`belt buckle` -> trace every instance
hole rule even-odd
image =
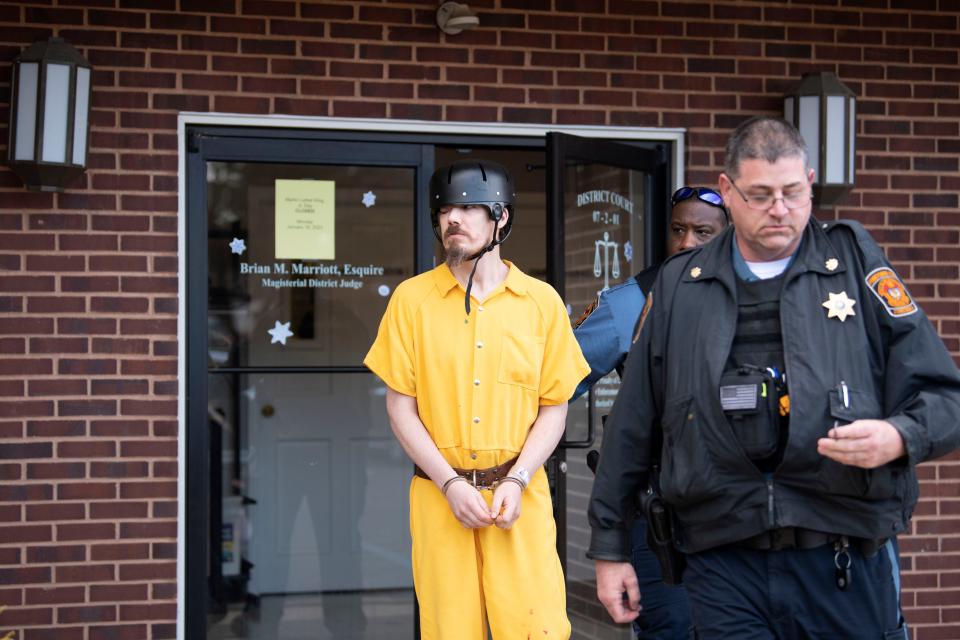
[[[482,484],[478,483],[477,476],[477,470],[473,468],[471,478],[468,478],[468,482],[470,482],[475,489],[480,490],[485,490],[492,489],[496,487],[496,483],[490,484]]]

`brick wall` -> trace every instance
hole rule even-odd
[[[62,194],[27,193],[13,174],[0,167],[0,555],[0,634],[9,628],[25,639],[173,638],[175,632],[177,176],[176,116],[179,110],[413,119],[687,127],[687,183],[714,183],[727,131],[750,114],[780,112],[780,95],[807,70],[832,70],[859,95],[857,188],[835,212],[868,224],[932,318],[955,358],[960,360],[960,79],[959,0],[830,0],[782,2],[673,2],[650,0],[472,0],[483,26],[449,39],[433,25],[436,1],[299,2],[279,0],[41,0],[18,3],[0,3],[0,140],[6,141],[10,60],[33,40],[59,34],[80,49],[95,67],[90,168],[82,183]],[[912,536],[903,538],[905,606],[917,639],[956,638],[960,628],[960,457],[922,466],[923,489]]]

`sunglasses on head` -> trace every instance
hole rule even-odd
[[[712,189],[704,187],[696,187],[684,186],[674,192],[671,198],[671,207],[675,207],[679,203],[695,196],[699,200],[704,202],[709,205],[720,208],[727,217],[728,213],[721,195]]]

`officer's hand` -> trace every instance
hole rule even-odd
[[[617,562],[596,560],[597,596],[615,623],[629,623],[638,617],[640,610],[640,592],[636,574],[631,564],[627,562]],[[627,598],[622,597],[625,591]]]
[[[906,452],[904,443],[900,434],[891,423],[881,420],[866,419],[855,421],[847,425],[831,428],[827,438],[818,439],[818,453],[842,464],[870,469],[878,467],[904,456]]]
[[[516,482],[500,482],[495,489],[489,515],[495,519],[495,523],[500,529],[509,530],[520,515],[522,490]]]
[[[476,529],[486,527],[493,523],[487,504],[480,492],[468,482],[458,481],[451,484],[447,491],[446,496],[452,512],[461,525],[469,529]]]

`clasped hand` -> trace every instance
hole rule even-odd
[[[493,524],[502,529],[510,529],[520,515],[521,488],[515,482],[502,482],[495,488],[491,504],[489,506],[480,491],[467,482],[458,481],[449,486],[446,496],[452,512],[463,527],[471,529],[479,529]]]

